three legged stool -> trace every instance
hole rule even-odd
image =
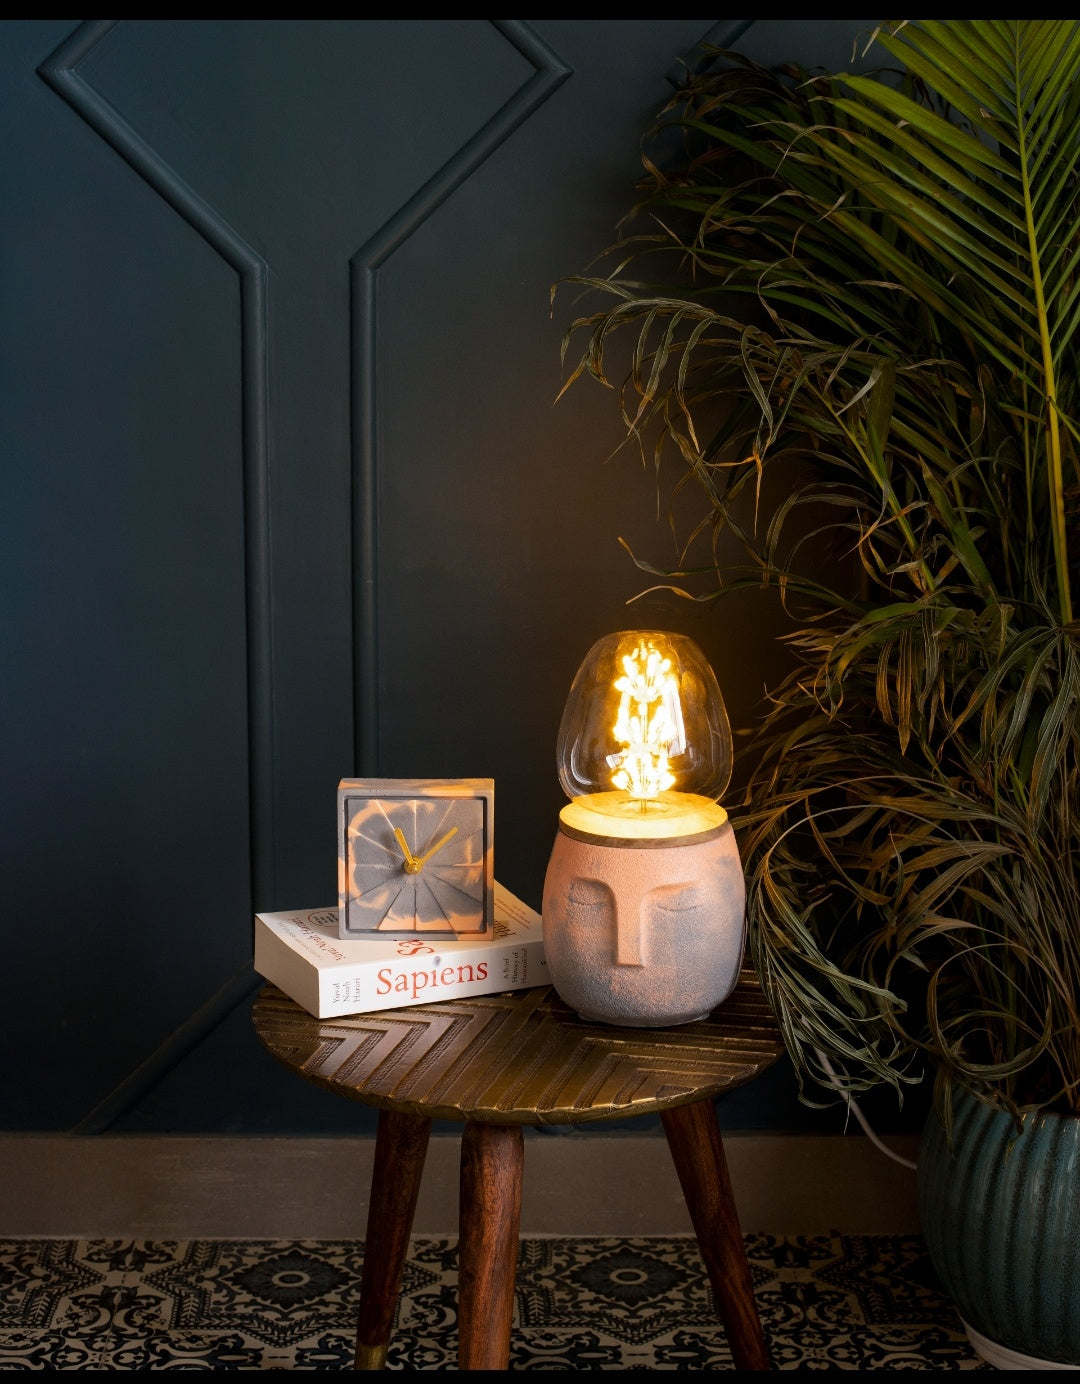
[[[781,1056],[782,1038],[753,971],[745,969],[734,992],[707,1020],[667,1029],[624,1028],[584,1022],[547,987],[318,1021],[272,985],[265,985],[254,1001],[253,1020],[258,1036],[273,1055],[310,1082],[380,1110],[363,1261],[356,1353],[358,1370],[384,1367],[433,1119],[462,1122],[458,1259],[459,1369],[504,1370],[508,1367],[519,1234],[524,1155],[523,1126],[586,1123],[659,1112],[736,1368],[769,1371],[770,1362],[757,1310],[713,1099],[749,1080]]]

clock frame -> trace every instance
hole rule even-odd
[[[338,792],[339,938],[386,937],[475,938],[493,931],[493,779],[479,778],[405,779],[341,779]]]

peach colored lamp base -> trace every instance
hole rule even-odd
[[[703,1019],[733,991],[743,962],[745,936],[745,884],[734,833],[720,808],[720,825],[688,837],[616,841],[610,836],[593,836],[562,817],[546,873],[542,907],[545,957],[556,992],[584,1019],[632,1027],[663,1027]]]

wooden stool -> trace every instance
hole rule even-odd
[[[363,1262],[355,1368],[382,1369],[389,1344],[432,1121],[461,1121],[458,1363],[461,1370],[507,1369],[518,1249],[526,1125],[589,1123],[659,1112],[737,1369],[769,1370],[770,1362],[757,1310],[713,1099],[747,1081],[777,1059],[783,1050],[779,1031],[753,971],[745,970],[734,993],[707,1020],[664,1030],[611,1027],[583,1021],[547,987],[317,1021],[274,986],[264,985],[253,1005],[254,1028],[269,1052],[318,1086],[380,1109]]]

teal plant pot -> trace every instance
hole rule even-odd
[[[952,1296],[977,1353],[1000,1368],[1080,1367],[1080,1118],[1046,1115],[1026,1117],[1019,1135],[1011,1118],[959,1090],[954,1099],[953,1143],[951,1151],[940,1118],[932,1112],[922,1136],[918,1168],[919,1210],[929,1256],[947,1292]]]

